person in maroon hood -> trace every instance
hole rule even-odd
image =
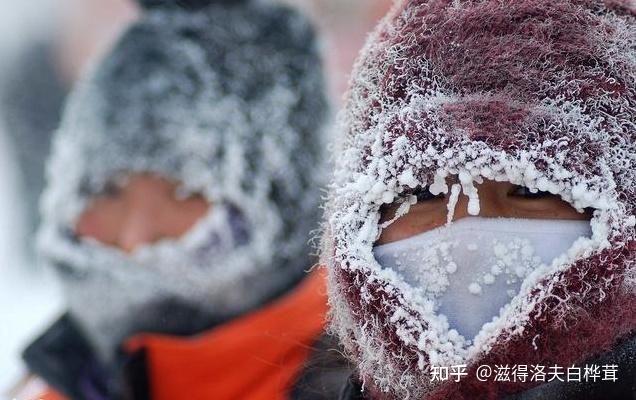
[[[632,1],[570,0],[556,2],[544,0],[400,0],[369,38],[352,75],[347,106],[341,117],[341,134],[327,206],[322,261],[329,269],[331,324],[358,370],[345,390],[344,398],[395,399],[629,399],[636,394],[636,193],[636,6]]]

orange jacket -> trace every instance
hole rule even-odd
[[[52,390],[50,390],[45,393],[39,396],[35,399],[33,400],[66,400],[63,396],[56,392]]]
[[[126,341],[124,347],[128,352],[145,351],[152,400],[225,400],[269,400],[286,399],[294,382],[312,351],[312,345],[319,337],[323,331],[327,306],[324,274],[316,272],[310,275],[289,293],[263,308],[228,322],[200,335],[184,338],[153,334],[138,335]],[[52,391],[38,398],[45,400],[63,400]]]

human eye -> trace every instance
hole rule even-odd
[[[109,181],[105,183],[97,195],[100,197],[109,198],[115,198],[121,195],[122,189],[122,185],[115,181]]]
[[[540,191],[537,190],[533,191],[526,187],[522,186],[514,185],[509,194],[510,196],[520,198],[533,200],[536,199],[545,199],[557,197],[555,195],[548,192]]]
[[[418,203],[422,202],[435,201],[433,200],[443,199],[446,195],[443,193],[436,195],[432,194],[429,189],[428,187],[419,187],[414,190],[412,194],[416,197]]]

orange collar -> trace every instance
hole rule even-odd
[[[127,341],[125,346],[128,351],[133,352],[144,349],[146,353],[152,400],[176,400],[180,399],[197,400],[236,400],[240,399],[259,400],[274,400],[287,398],[287,393],[311,352],[311,347],[323,331],[327,308],[325,278],[322,272],[314,272],[288,294],[263,308],[219,326],[204,334],[185,339],[163,335],[149,334],[138,335]]]

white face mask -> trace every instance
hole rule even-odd
[[[523,280],[535,269],[544,264],[549,264],[556,258],[565,253],[579,237],[591,237],[591,227],[588,221],[496,218],[467,217],[456,221],[449,225],[419,234],[406,239],[375,247],[374,256],[381,266],[395,271],[410,285],[417,289],[425,297],[434,300],[438,313],[447,317],[450,327],[470,341],[479,333],[482,326],[500,313],[500,308],[506,305],[520,290]]]

